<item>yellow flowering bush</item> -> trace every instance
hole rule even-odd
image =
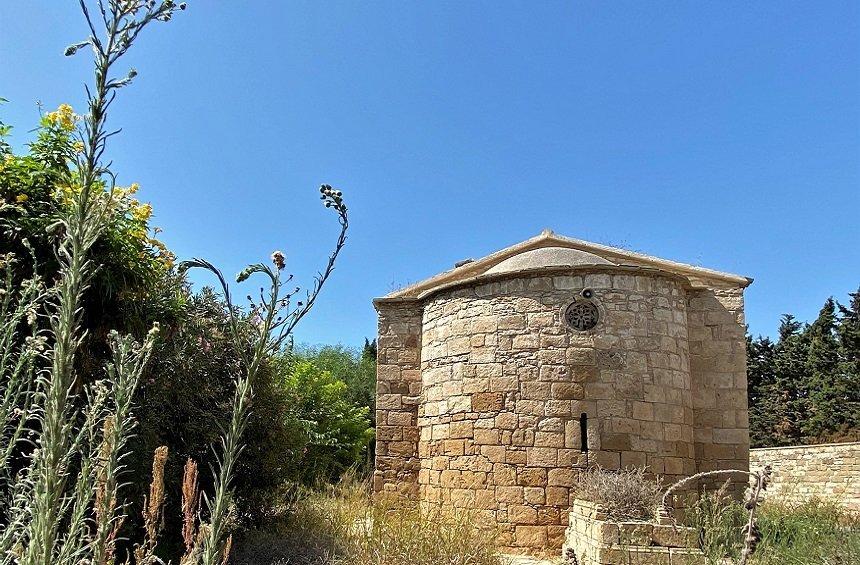
[[[43,126],[48,127],[55,127],[68,132],[74,131],[80,118],[74,111],[70,105],[64,103],[59,106],[57,110],[46,114],[43,119]]]
[[[69,104],[61,104],[57,109],[43,114],[34,142],[29,145],[29,153],[21,155],[14,154],[5,139],[10,133],[11,128],[0,123],[0,234],[0,252],[12,252],[25,256],[29,253],[23,245],[24,238],[31,244],[43,269],[50,272],[55,263],[52,251],[54,235],[48,229],[82,189],[75,174],[77,157],[85,147],[77,135],[80,118]],[[138,200],[139,185],[134,183],[129,186],[102,186],[101,202],[107,212],[108,224],[94,251],[103,265],[94,282],[94,291],[107,296],[122,295],[131,300],[139,300],[153,288],[153,280],[163,277],[174,267],[175,256],[156,238],[151,224],[153,212],[151,204]]]

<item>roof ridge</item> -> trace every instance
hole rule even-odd
[[[437,287],[446,286],[454,282],[473,278],[485,273],[499,263],[517,255],[536,249],[553,246],[546,243],[557,243],[556,247],[565,247],[593,254],[607,260],[613,259],[629,260],[633,262],[631,266],[648,266],[677,275],[681,275],[689,279],[691,283],[700,282],[704,278],[745,287],[752,283],[753,279],[738,275],[648,255],[611,246],[559,235],[547,227],[536,236],[504,248],[483,257],[453,268],[388,294],[383,299],[413,298],[426,293]]]

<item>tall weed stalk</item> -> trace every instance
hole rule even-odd
[[[139,33],[153,21],[166,21],[183,6],[168,0],[159,2],[98,0],[94,6],[79,0],[91,36],[65,50],[68,56],[88,46],[94,54],[94,84],[87,88],[88,113],[80,119],[69,111],[59,118],[79,135],[81,151],[75,155],[62,184],[71,195],[70,201],[50,230],[60,238],[56,251],[59,267],[53,287],[47,290],[44,310],[40,293],[27,286],[15,295],[8,272],[2,294],[16,298],[4,300],[2,325],[2,390],[5,412],[14,406],[12,417],[4,420],[1,451],[6,455],[6,473],[10,470],[9,457],[20,456],[24,461],[13,478],[6,477],[0,497],[4,515],[0,532],[0,561],[40,565],[92,562],[106,563],[113,554],[114,531],[123,510],[116,502],[124,450],[132,428],[131,399],[158,332],[152,330],[141,343],[115,334],[111,335],[111,357],[104,379],[88,386],[79,381],[75,368],[76,355],[86,334],[81,329],[81,301],[98,267],[90,260],[90,251],[104,229],[114,186],[114,177],[102,160],[111,131],[106,128],[107,113],[119,89],[129,84],[136,74],[135,70],[118,79],[112,69],[133,44]],[[22,342],[20,314],[23,310],[31,320],[41,315],[47,318],[47,331],[40,333],[35,322]]]

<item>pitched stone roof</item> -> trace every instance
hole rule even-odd
[[[513,274],[546,270],[551,271],[595,267],[625,270],[661,272],[686,279],[691,287],[745,287],[753,282],[751,278],[664,259],[613,247],[558,235],[550,230],[544,230],[541,234],[477,260],[460,263],[455,268],[386,295],[377,302],[419,299],[441,289]]]

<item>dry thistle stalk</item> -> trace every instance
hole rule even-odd
[[[142,514],[144,519],[145,538],[142,544],[135,546],[134,553],[136,562],[140,564],[153,562],[155,558],[154,551],[157,544],[157,536],[162,527],[163,507],[165,499],[164,480],[164,471],[168,454],[168,447],[160,446],[154,450],[152,473],[149,496],[144,498],[144,506]]]
[[[227,565],[229,560],[229,556],[231,551],[232,545],[232,534],[230,534],[225,542],[223,555],[221,565]]]
[[[197,537],[197,524],[196,520],[199,506],[199,495],[198,470],[196,462],[189,457],[184,467],[182,491],[183,533],[183,539],[186,549],[183,559],[190,556],[195,546],[195,541]]]

